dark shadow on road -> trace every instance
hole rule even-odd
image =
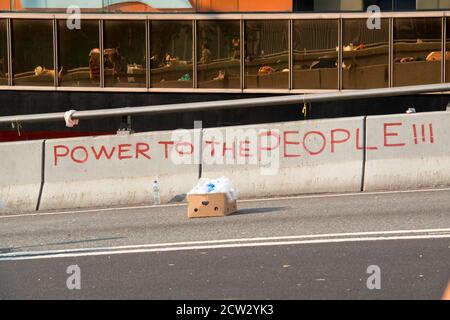
[[[182,202],[185,200],[186,200],[187,194],[181,194],[179,195],[178,195],[174,197],[168,202],[169,204],[173,203],[177,203]]]
[[[0,254],[4,254],[13,252],[13,249],[15,248],[0,248]]]
[[[241,209],[233,215],[237,215],[256,214],[267,213],[278,212],[286,210],[291,209],[291,207],[269,207],[265,208],[257,208]]]
[[[33,248],[37,248],[46,246],[59,245],[74,244],[85,243],[103,241],[114,240],[125,239],[125,237],[112,237],[108,238],[101,238],[84,240],[80,240],[68,241],[52,243],[48,243],[36,245],[22,246],[18,247],[4,248],[0,248],[0,254],[3,254],[15,252],[16,250]]]

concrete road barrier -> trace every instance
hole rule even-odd
[[[404,190],[450,186],[450,112],[435,112],[433,113],[423,113],[404,115],[368,117],[367,122],[367,143],[368,147],[365,174],[365,191],[390,190]]]
[[[161,203],[184,200],[185,195],[197,182],[199,171],[199,164],[195,164],[193,160],[196,150],[193,142],[173,140],[173,132],[155,132],[151,133],[120,136],[110,136],[57,140],[50,140],[46,142],[45,181],[41,202],[41,209],[60,209],[90,207],[115,206],[153,203],[153,194],[152,183],[156,178],[159,182]],[[191,130],[189,136],[198,136],[198,144],[200,137],[200,130]]]
[[[43,154],[43,141],[34,141],[32,142],[24,142],[4,143],[0,144],[0,214],[6,214],[35,211],[37,207],[42,180]]]
[[[311,121],[305,121],[203,130],[203,153],[202,176],[208,178],[213,178],[224,176],[229,177],[239,190],[240,197],[260,197],[318,193],[339,192],[360,192],[362,184],[363,160],[363,117],[354,118]]]
[[[200,172],[204,178],[228,177],[238,189],[240,198],[248,198],[334,192],[359,192],[363,186],[365,191],[388,190],[402,190],[450,186],[450,112],[368,117],[364,128],[364,117],[280,123],[199,130],[183,130],[125,135],[52,140],[36,141],[0,144],[1,163],[0,168],[0,214],[34,211],[38,205],[41,210],[148,204],[153,204],[153,180],[159,180],[161,202],[183,201],[187,192],[196,184]]]

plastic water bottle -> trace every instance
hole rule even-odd
[[[154,205],[159,205],[161,204],[160,195],[160,190],[159,183],[156,179],[153,183],[153,189]]]

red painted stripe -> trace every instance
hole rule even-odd
[[[413,125],[414,142],[417,146],[418,143],[417,133],[417,129],[416,125]]]
[[[434,135],[433,128],[433,124],[429,124],[430,134],[430,140],[431,144],[434,144]]]
[[[421,125],[422,135],[422,142],[425,143],[426,141],[426,134],[425,125]]]

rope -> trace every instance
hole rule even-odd
[[[22,129],[22,125],[17,121],[13,122],[12,121],[11,125],[13,129],[17,129],[18,136],[21,137],[21,132],[20,130]]]
[[[304,117],[304,121],[305,120],[307,119],[308,111],[312,110],[311,109],[311,104],[309,103],[305,100],[305,96],[303,96],[303,104],[302,113]]]

